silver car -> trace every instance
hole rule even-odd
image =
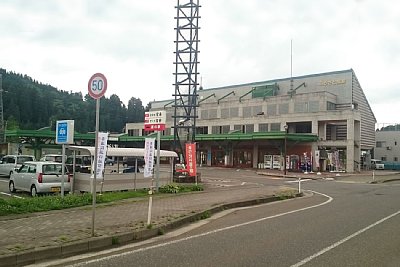
[[[19,169],[24,162],[29,161],[35,161],[35,157],[31,155],[6,155],[1,159],[0,164],[0,175],[3,175],[10,176],[14,171]]]
[[[42,158],[41,157],[39,161],[50,161],[57,162],[61,163],[62,161],[62,155],[56,154],[46,154],[48,155],[44,155]]]
[[[12,173],[10,177],[9,186],[10,192],[15,192],[18,190],[29,192],[34,197],[42,193],[56,193],[61,191],[62,181],[62,164],[55,162],[40,162],[28,161],[23,164],[18,171]],[[70,191],[71,187],[70,181],[71,179],[71,175],[64,166],[64,192]]]

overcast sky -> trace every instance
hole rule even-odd
[[[400,9],[395,0],[245,0],[201,0],[200,41],[199,69],[204,89],[208,88],[290,77],[290,43],[293,39],[293,75],[297,76],[348,69],[353,68],[379,123],[399,123],[400,103]],[[92,74],[100,72],[106,75],[108,82],[107,97],[115,93],[126,104],[131,97],[140,98],[145,106],[151,100],[172,99],[173,89],[174,53],[176,0],[0,0],[0,68],[28,75],[41,82],[50,84],[61,90],[87,92],[87,83]]]

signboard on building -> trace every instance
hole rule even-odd
[[[144,130],[147,131],[161,131],[165,130],[166,118],[166,112],[164,111],[154,111],[150,112],[145,112],[144,125]]]

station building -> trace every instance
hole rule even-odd
[[[360,170],[360,156],[363,152],[372,150],[375,145],[375,127],[376,119],[354,71],[350,69],[345,70],[243,84],[198,90],[198,101],[196,129],[197,156],[199,165],[216,166],[282,169],[284,165],[288,171],[312,170],[317,171],[341,171],[352,172]],[[166,129],[160,142],[163,149],[170,149],[173,138],[173,128],[174,101],[171,99],[151,102],[151,111],[165,110],[167,117]],[[126,128],[126,137],[119,138],[127,143],[147,134],[143,130],[143,123],[127,123]]]

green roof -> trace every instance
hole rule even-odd
[[[243,133],[236,131],[232,131],[234,132],[223,134],[196,134],[196,141],[207,141],[230,140],[234,141],[237,140],[274,140],[285,139],[285,138],[289,141],[312,142],[318,140],[318,136],[313,134],[301,134],[289,133],[287,134],[283,131],[269,132],[265,132]],[[49,138],[55,138],[55,132],[48,130],[39,131],[33,130],[6,130],[6,138],[15,137],[26,137]],[[143,142],[147,136],[129,136],[125,134],[118,137],[118,141],[123,142]],[[80,134],[82,133],[74,133],[74,139],[79,140],[95,140],[95,133]],[[159,138],[163,141],[174,141],[174,135],[169,135],[167,136],[162,136]],[[150,137],[154,137],[157,135],[153,135]]]

